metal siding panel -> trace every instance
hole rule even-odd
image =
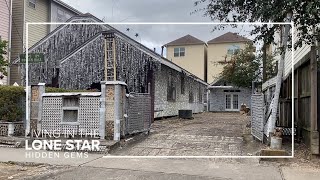
[[[263,125],[264,119],[264,107],[263,98],[264,98],[263,94],[253,94],[252,97],[252,113],[251,118],[252,116],[251,127],[251,134],[255,137],[261,141],[263,140],[263,133],[264,123]]]

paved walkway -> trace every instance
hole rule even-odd
[[[320,178],[320,169],[307,164],[291,166],[286,160],[284,165],[280,163],[259,162],[259,159],[216,158],[192,159],[182,158],[170,159],[162,157],[154,158],[149,159],[145,157],[135,158],[125,158],[123,155],[130,155],[161,156],[172,155],[176,156],[193,155],[244,155],[257,149],[256,143],[249,150],[244,139],[242,136],[245,125],[248,120],[246,116],[242,116],[234,113],[204,113],[195,115],[195,119],[184,121],[177,119],[169,119],[155,122],[153,126],[151,135],[145,140],[127,147],[123,148],[110,155],[122,155],[117,158],[109,156],[103,158],[103,154],[91,154],[86,158],[72,157],[68,154],[66,159],[64,152],[60,152],[60,158],[26,158],[26,150],[13,148],[0,148],[0,162],[18,162],[23,164],[0,164],[0,179],[30,179],[34,180],[53,179],[57,180],[72,179],[88,180],[92,179],[131,179],[135,180],[146,179],[198,179],[205,180],[209,179],[220,180],[262,180],[266,179],[271,180],[290,180],[303,179],[314,180]],[[28,166],[24,164],[25,162],[40,163],[45,165]]]
[[[258,146],[260,143],[256,142],[257,146],[258,147],[250,150],[244,149],[244,142],[243,135],[244,129],[249,120],[250,117],[242,115],[238,113],[207,113],[198,114],[194,115],[194,119],[190,120],[182,120],[177,118],[173,118],[155,121],[151,129],[151,134],[144,140],[131,146],[122,148],[122,149],[113,153],[113,155],[130,156],[238,156],[252,154],[259,150]]]

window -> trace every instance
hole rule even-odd
[[[184,47],[180,47],[178,48],[174,48],[174,57],[178,57],[185,56],[185,48]]]
[[[240,50],[240,46],[236,45],[233,45],[229,46],[227,51],[227,55],[234,55],[234,54],[239,52]]]
[[[226,94],[225,99],[225,109],[227,110],[234,111],[238,111],[239,109],[239,107],[238,94]]]
[[[198,93],[199,97],[198,96],[199,103],[202,103],[202,95],[203,97],[201,85],[199,85],[199,93],[198,91],[199,95]]]
[[[226,96],[226,107],[224,108],[228,109],[231,109],[231,96],[232,95],[228,94]]]
[[[233,109],[239,110],[237,109],[239,109],[238,104],[238,96],[239,95],[235,94],[233,96]]]
[[[189,91],[189,103],[193,103],[194,101],[194,97],[192,89],[191,89]],[[190,87],[191,88],[191,85]]]
[[[79,97],[75,96],[63,97],[63,106],[62,111],[63,109],[62,119],[61,123],[64,124],[73,124],[78,123],[78,115],[79,101]]]
[[[175,101],[176,99],[176,89],[175,84],[172,73],[170,71],[168,78],[167,93],[167,100],[170,101]]]
[[[185,78],[183,73],[181,76],[181,94],[185,94]]]
[[[34,9],[35,9],[36,5],[36,0],[29,0],[28,2],[28,6]]]
[[[68,123],[73,123],[78,121],[78,110],[63,110],[63,121],[61,122]]]

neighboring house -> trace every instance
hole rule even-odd
[[[10,53],[9,49],[11,44],[10,45],[11,29],[11,15],[10,17],[11,11],[11,0],[0,0],[0,39],[3,40],[8,41],[7,48],[7,54],[5,55],[4,56],[6,60],[9,60],[10,58]],[[6,85],[7,83],[7,76],[4,76],[0,71],[0,85]]]
[[[11,62],[16,59],[19,55],[25,51],[26,41],[26,22],[64,22],[72,16],[81,14],[82,13],[59,0],[16,0],[12,2],[12,17],[13,21],[11,42]],[[39,24],[35,25],[28,25],[28,46],[30,47],[41,39],[58,26],[56,25],[44,25]],[[17,82],[20,86],[21,80],[19,74],[19,70],[17,65],[11,65],[10,68],[10,73],[9,77],[10,84]]]
[[[309,146],[312,154],[320,154],[319,146],[320,142],[319,133],[320,128],[319,107],[320,99],[317,93],[320,93],[320,89],[318,85],[320,74],[317,65],[317,55],[319,55],[319,51],[316,47],[320,43],[315,41],[314,45],[310,45],[303,43],[303,45],[294,51],[294,57],[292,62],[292,50],[286,50],[281,88],[279,102],[279,115],[276,122],[276,127],[282,127],[291,129],[292,125],[292,103],[294,103],[294,126],[296,129],[296,135],[295,139],[301,140]],[[276,77],[270,79],[261,86],[264,93],[267,107],[271,105],[272,95],[275,88]],[[282,30],[276,34],[275,41],[279,43],[282,32]],[[265,132],[265,136],[268,136],[267,127],[269,124],[267,123],[264,128]],[[295,40],[298,32],[296,28],[294,35],[293,34]],[[294,90],[294,98],[292,98],[292,87]],[[280,55],[276,58],[280,60]],[[294,82],[294,87],[293,86],[292,79]],[[295,69],[292,71],[292,67]]]
[[[235,52],[239,51],[239,50],[244,48],[247,43],[252,43],[252,41],[251,40],[244,37],[240,36],[235,33],[228,32],[207,42],[208,46],[207,53],[207,83],[211,83],[219,78],[221,72],[222,72],[223,68],[223,64],[221,64],[221,63],[229,61]]]
[[[241,88],[234,86],[231,84],[224,81],[220,78],[218,78],[216,82],[214,82],[208,86],[209,92],[208,101],[209,105],[208,110],[212,112],[224,112],[235,111],[239,111],[242,104],[244,104],[248,107],[251,107],[251,95],[252,93],[250,88]]]
[[[151,97],[154,117],[174,116],[178,114],[178,109],[192,109],[195,114],[204,110],[203,97],[206,91],[207,83],[196,77],[191,73],[175,64],[153,51],[110,26],[105,24],[85,25],[87,24],[79,24],[75,25],[61,25],[38,42],[29,48],[29,52],[44,52],[45,63],[29,64],[29,84],[37,84],[40,82],[46,83],[46,85],[68,89],[87,89],[94,86],[99,87],[101,81],[124,81],[127,85],[127,93],[131,92],[142,93],[151,92]],[[67,22],[102,22],[102,21],[88,14],[71,17]],[[23,81],[24,86],[26,77],[25,70],[25,64],[20,64],[22,72],[20,77]],[[114,60],[111,55],[115,55],[117,66],[114,66]],[[109,44],[115,42],[115,45]],[[19,62],[19,59],[14,62]]]
[[[190,35],[187,35],[168,43],[164,45],[166,48],[166,58],[168,59],[179,66],[189,71],[201,79],[205,81],[207,80],[206,74],[207,66],[206,68],[207,54],[207,47],[206,43]]]
[[[73,16],[82,14],[82,13],[74,8],[63,2],[59,0],[51,0],[50,11],[50,22],[65,22]],[[50,24],[50,32],[54,30],[55,28],[59,26],[59,24],[54,25],[53,23],[51,26]]]

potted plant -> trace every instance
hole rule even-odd
[[[274,131],[271,136],[270,147],[272,149],[281,149],[282,147],[282,135],[283,129],[278,127],[274,129]]]

